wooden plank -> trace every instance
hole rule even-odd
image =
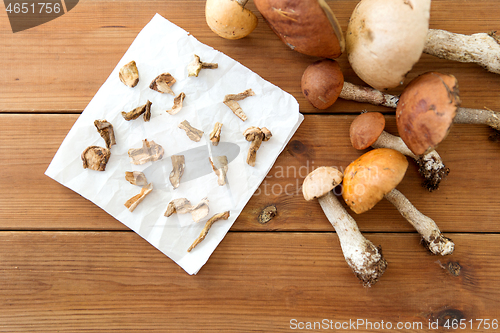
[[[391,323],[394,329],[398,322],[419,323],[423,325],[397,331],[412,332],[428,331],[429,321],[444,324],[446,319],[472,320],[474,329],[463,330],[470,332],[492,332],[483,327],[478,329],[479,319],[500,320],[500,269],[495,258],[500,249],[500,235],[452,234],[459,245],[454,255],[445,258],[432,256],[419,246],[417,236],[405,234],[368,234],[369,238],[382,246],[389,265],[381,280],[371,288],[363,288],[348,268],[339,249],[338,239],[331,233],[229,233],[197,276],[190,276],[134,233],[122,232],[0,232],[0,306],[0,332],[79,332],[83,331],[116,332],[278,332],[289,331],[293,323],[331,320],[333,324],[361,320],[374,324]],[[389,330],[367,329],[362,324],[357,330],[365,332],[384,332]],[[437,332],[449,331],[441,327]]]
[[[317,58],[302,55],[287,48],[269,28],[250,1],[248,7],[256,12],[260,22],[256,30],[247,38],[235,41],[225,40],[212,33],[204,21],[204,0],[170,0],[124,1],[118,2],[110,0],[83,0],[71,11],[58,19],[31,29],[13,34],[10,28],[6,12],[0,10],[0,66],[3,70],[2,90],[0,96],[0,112],[41,112],[48,111],[69,112],[81,112],[104,82],[137,34],[155,13],[159,13],[176,24],[185,29],[201,41],[223,52],[296,97],[303,113],[318,112],[303,97],[300,88],[300,80],[303,70]],[[452,73],[457,76],[460,84],[463,106],[481,108],[485,106],[500,111],[500,82],[498,75],[489,73],[475,65],[455,63],[424,55],[409,75],[409,79],[430,70]],[[463,0],[432,1],[431,28],[442,28],[461,33],[474,33],[498,29],[498,20],[500,9],[496,0],[471,1]],[[350,15],[358,0],[327,1],[335,12],[344,32]],[[326,112],[357,112],[363,109],[374,110],[378,107],[340,100]],[[351,70],[345,54],[338,59],[347,80],[358,84],[362,83]],[[400,93],[401,87],[393,92]]]
[[[61,143],[78,115],[39,115],[5,114],[0,116],[0,161],[1,174],[0,209],[0,230],[126,230],[124,226],[90,202],[44,175],[46,169]],[[308,115],[291,141],[282,153],[268,175],[233,226],[233,230],[301,230],[330,231],[331,227],[317,203],[304,201],[300,187],[305,176],[314,168],[324,165],[337,166],[341,170],[362,153],[349,146],[348,129],[354,116],[344,116]],[[420,186],[421,180],[415,164],[411,162],[406,177],[398,188],[423,212],[435,220],[444,232],[500,232],[498,218],[500,211],[498,168],[500,157],[498,143],[488,141],[489,129],[480,126],[456,125],[438,150],[452,171],[439,190],[430,194]],[[388,202],[382,201],[370,212],[355,217],[363,231],[413,231],[411,227]],[[258,215],[267,205],[276,205],[279,214],[265,225],[258,223]],[[394,116],[387,116],[388,131],[396,133]]]

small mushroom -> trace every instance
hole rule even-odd
[[[434,254],[447,255],[452,253],[454,249],[454,242],[442,235],[436,223],[430,218],[419,212],[396,188],[403,178],[408,166],[408,161],[404,155],[392,149],[384,148],[378,148],[364,154],[350,164],[345,170],[343,184],[343,198],[347,204],[357,215],[369,210],[373,207],[384,197],[389,200],[417,231],[421,236],[424,247]]]
[[[229,94],[225,96],[223,103],[229,107],[233,112],[236,116],[237,116],[242,120],[246,122],[247,118],[246,114],[245,114],[237,101],[239,101],[245,99],[245,98],[250,96],[254,96],[255,94],[252,89],[248,89],[243,92],[238,94]]]
[[[175,96],[175,94],[172,90],[171,87],[176,81],[174,77],[169,73],[164,73],[159,75],[151,82],[151,83],[149,87],[153,90],[157,91],[161,93],[166,93]]]
[[[88,168],[92,170],[99,171],[105,171],[106,166],[111,154],[110,150],[106,148],[97,146],[90,146],[85,149],[81,155],[81,158],[83,162],[83,168],[86,169]]]
[[[172,155],[171,157],[173,169],[170,174],[169,177],[170,182],[172,185],[174,189],[178,188],[180,184],[180,180],[184,172],[185,164],[185,159],[184,155]]]
[[[221,129],[223,124],[218,122],[215,123],[214,128],[212,131],[209,136],[209,138],[212,143],[212,145],[216,146],[218,145],[220,141]]]
[[[226,220],[230,217],[230,213],[231,212],[227,211],[225,212],[216,214],[209,219],[206,223],[205,226],[201,232],[199,236],[188,249],[187,252],[191,252],[200,242],[204,240],[214,222],[221,220]]]
[[[143,119],[147,122],[150,121],[151,115],[151,107],[152,103],[148,100],[147,103],[132,110],[128,112],[123,112],[121,113],[123,117],[126,121],[134,120],[138,118],[141,115],[143,115]]]
[[[177,126],[181,129],[185,131],[187,136],[193,141],[198,142],[200,141],[202,137],[204,132],[193,127],[190,124],[187,120],[184,120]]]
[[[134,185],[143,186],[148,184],[146,177],[143,172],[137,171],[129,172],[131,171],[126,171],[125,174],[125,179]]]
[[[360,231],[355,220],[348,213],[340,203],[333,193],[332,190],[342,182],[342,173],[337,169],[330,167],[319,167],[310,173],[304,180],[302,188],[305,200],[310,201],[317,198],[327,218],[336,231],[339,238],[342,251],[346,261],[356,276],[360,279],[364,286],[370,286],[378,281],[385,271],[387,266],[387,262],[382,255],[381,249],[377,247],[363,236]]]
[[[131,163],[136,165],[140,165],[149,162],[153,162],[162,159],[164,154],[164,150],[162,146],[158,144],[156,144],[153,140],[149,141],[145,139],[141,148],[135,149],[129,149],[128,154],[131,159]]]
[[[153,184],[151,183],[145,186],[141,189],[140,193],[134,196],[125,202],[127,203],[123,204],[127,207],[130,212],[133,212],[136,208],[153,189]]]
[[[109,150],[111,146],[116,144],[116,142],[113,128],[112,124],[105,120],[96,120],[95,119],[94,124],[102,138],[105,140],[106,146]]]
[[[212,160],[209,156],[209,160],[213,170],[217,176],[218,178],[218,186],[222,186],[226,184],[226,176],[228,169],[228,163],[227,156],[215,156],[214,158],[214,162],[212,162]]]
[[[139,80],[139,73],[136,64],[137,63],[133,60],[123,66],[122,67],[119,71],[119,77],[120,81],[124,83],[127,86],[132,88],[136,86],[138,84]]]
[[[252,126],[246,129],[243,133],[246,140],[251,142],[247,156],[246,162],[251,166],[255,166],[256,160],[256,155],[257,151],[260,147],[260,146],[263,141],[268,141],[272,137],[272,133],[265,127],[260,128]]]
[[[193,206],[191,205],[190,201],[185,198],[179,198],[173,200],[168,204],[167,209],[164,216],[168,217],[176,213],[179,214],[183,214],[190,213],[194,222],[198,222],[209,214],[208,198],[203,198],[197,205]]]
[[[355,149],[362,150],[369,147],[378,148],[390,148],[398,151],[404,155],[408,156],[414,159],[419,167],[419,172],[424,178],[424,187],[430,191],[436,190],[439,186],[440,182],[449,174],[449,168],[446,168],[439,154],[434,150],[419,156],[416,155],[409,149],[401,138],[388,133],[384,131],[385,123],[385,118],[380,112],[365,112],[355,118],[350,127],[350,137],[352,145]]]
[[[189,64],[187,68],[188,72],[188,76],[191,77],[193,76],[197,78],[201,69],[217,69],[219,64],[215,63],[206,63],[201,61],[199,56],[195,54],[194,56],[194,60]]]
[[[255,5],[271,28],[287,46],[296,51],[307,55],[325,58],[338,58],[343,52],[345,47],[345,43],[341,27],[328,4],[323,0],[302,0],[298,1],[276,0],[254,0]]]
[[[172,109],[165,111],[171,115],[175,115],[176,114],[182,109],[183,105],[183,101],[185,97],[185,93],[183,92],[182,91],[179,95],[174,98],[174,104],[172,108]]]
[[[206,21],[211,30],[222,38],[231,39],[238,39],[243,38],[250,34],[255,28],[257,26],[258,20],[256,16],[249,9],[244,8],[248,0],[207,0],[206,2],[205,13]]]

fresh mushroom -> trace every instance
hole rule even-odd
[[[254,0],[255,5],[273,31],[277,34],[284,43],[293,50],[308,55],[326,58],[338,58],[343,52],[345,47],[345,43],[341,27],[328,4],[323,0],[302,0],[298,1],[280,0]]]
[[[205,17],[208,25],[212,31],[221,37],[228,39],[240,39],[245,37],[251,33],[255,28],[257,26],[258,20],[254,13],[246,8],[244,8],[248,0],[207,0],[205,10]]]
[[[354,273],[362,282],[366,286],[370,286],[378,281],[386,269],[387,263],[382,254],[381,249],[376,247],[373,243],[365,238],[361,233],[355,220],[348,213],[335,196],[332,191],[335,187],[341,183],[343,175],[339,170],[331,167],[319,167],[313,171],[305,178],[302,188],[305,200],[310,201],[317,198],[327,218],[337,232],[344,257],[346,261]]]
[[[247,158],[246,162],[251,166],[255,166],[256,160],[256,155],[257,151],[260,147],[260,146],[263,141],[268,141],[272,137],[272,133],[265,127],[260,128],[252,126],[246,129],[243,133],[247,141],[252,141],[248,151]]]
[[[437,225],[432,219],[420,213],[402,193],[396,190],[396,186],[401,182],[408,166],[408,161],[404,155],[392,149],[384,148],[378,148],[364,154],[350,164],[345,170],[343,184],[343,197],[348,206],[356,213],[360,214],[369,210],[373,207],[384,197],[392,203],[398,210],[419,233],[422,239],[422,244],[433,254],[447,255],[452,253],[454,249],[454,243],[448,238],[442,235]]]
[[[444,164],[439,154],[434,150],[422,155],[417,156],[409,149],[401,138],[384,131],[385,125],[385,118],[380,112],[365,112],[355,118],[350,127],[350,137],[352,145],[355,149],[362,150],[369,147],[378,148],[390,148],[398,151],[404,155],[408,156],[414,159],[419,167],[419,172],[425,179],[423,184],[426,189],[432,191],[438,188],[440,183],[449,173],[449,169]]]

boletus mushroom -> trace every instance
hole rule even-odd
[[[333,59],[337,58],[343,53],[345,46],[345,42],[342,30],[333,12],[327,3],[323,0],[254,0],[255,5],[266,21],[271,28],[287,46],[296,51],[307,55]]]
[[[260,128],[252,126],[246,129],[243,133],[246,140],[251,142],[247,156],[246,162],[251,166],[255,166],[256,160],[256,155],[257,151],[260,147],[263,141],[268,141],[272,137],[272,133],[265,127]]]
[[[430,191],[436,190],[439,186],[440,182],[448,175],[450,170],[444,164],[439,154],[434,150],[419,156],[415,155],[406,145],[402,139],[385,131],[385,118],[380,112],[364,112],[355,118],[350,127],[350,139],[352,144],[355,149],[362,150],[369,147],[378,148],[390,148],[396,150],[405,155],[414,159],[419,167],[419,173],[425,178],[423,186]]]
[[[346,261],[356,276],[360,279],[364,286],[370,286],[378,281],[385,271],[387,266],[387,262],[382,255],[381,249],[377,247],[370,241],[365,238],[361,233],[356,222],[340,203],[333,193],[332,190],[342,182],[343,175],[338,169],[330,167],[319,167],[307,175],[303,183],[302,189],[305,200],[310,201],[317,198],[327,218],[334,228],[338,235],[342,251]]]
[[[258,24],[258,20],[254,13],[245,7],[248,0],[207,0],[206,2],[205,13],[206,21],[211,30],[222,38],[229,39],[240,39],[245,37],[251,33]]]
[[[408,161],[404,155],[395,150],[386,148],[378,148],[364,154],[350,164],[345,170],[343,184],[343,197],[347,205],[358,215],[371,209],[384,197],[391,202],[416,230],[421,236],[423,246],[434,254],[447,255],[452,253],[454,249],[454,243],[448,238],[442,235],[436,223],[430,218],[420,213],[402,193],[395,188],[402,180],[408,166]]]

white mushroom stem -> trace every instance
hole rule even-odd
[[[482,124],[487,125],[500,132],[500,113],[490,110],[480,109],[461,108],[461,107],[457,109],[457,113],[454,119],[454,123],[467,124]]]
[[[447,255],[453,253],[454,249],[454,244],[452,240],[442,235],[434,220],[420,213],[402,193],[396,189],[394,189],[384,196],[389,201],[390,201],[417,231],[421,236],[423,245],[433,254]]]
[[[318,199],[319,202],[326,216],[334,228],[339,238],[342,250],[346,261],[358,278],[362,281],[365,286],[370,286],[378,280],[384,272],[387,266],[387,262],[383,257],[380,249],[362,235],[355,221],[343,207],[330,190],[328,193]]]
[[[469,35],[458,34],[442,30],[432,29],[428,30],[427,38],[423,52],[440,58],[445,59],[462,62],[473,62],[494,73],[500,74],[500,37],[493,32],[489,33],[480,33]]]
[[[440,155],[434,150],[420,156],[415,155],[406,145],[402,139],[387,132],[383,131],[375,143],[371,144],[373,148],[388,148],[396,150],[404,155],[414,159],[419,167],[419,172],[425,179],[423,186],[430,191],[432,191],[438,188],[441,180],[447,176],[449,172],[449,168],[445,167],[445,166]]]
[[[398,97],[393,95],[384,93],[380,91],[369,87],[365,87],[353,84],[349,82],[344,82],[342,90],[339,97],[343,99],[350,100],[358,102],[367,103],[393,108],[397,108]]]

